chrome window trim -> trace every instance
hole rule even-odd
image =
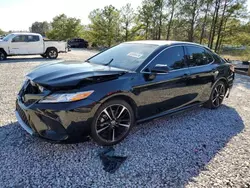
[[[191,46],[207,50],[208,51],[206,48],[206,47],[201,46],[192,44],[181,44],[179,45],[169,46],[164,49],[161,51],[152,59],[141,69],[140,73],[150,73],[152,72],[147,72],[143,70],[153,61],[162,53],[166,50],[174,47],[180,47],[180,46],[182,47]],[[173,72],[174,72],[182,70],[195,68],[200,67],[207,66],[213,64],[215,60],[214,60],[213,56],[211,56],[213,60],[211,63],[205,65],[201,65],[197,66],[189,67],[188,64],[187,65],[188,67],[183,68],[174,70],[171,70],[167,73],[155,73],[158,74],[167,74]],[[185,55],[185,50],[184,53]]]

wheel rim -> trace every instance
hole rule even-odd
[[[125,136],[129,130],[129,129],[131,125],[131,115],[129,111],[125,106],[119,104],[115,104],[107,107],[100,113],[97,119],[96,124],[96,132],[100,139],[101,139],[107,142],[115,142],[119,140]]]
[[[3,53],[1,51],[0,53],[0,60],[4,60],[5,57]]]
[[[225,94],[225,88],[224,84],[220,84],[218,85],[214,88],[212,100],[213,105],[216,107],[220,106],[224,98]]]
[[[49,53],[49,55],[51,58],[55,58],[57,53],[56,52],[55,50],[51,50]]]

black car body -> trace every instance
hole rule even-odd
[[[218,108],[233,85],[234,73],[231,65],[207,48],[193,43],[162,41],[138,41],[124,43],[92,57],[85,62],[69,62],[53,63],[42,65],[29,73],[18,95],[16,103],[16,115],[19,122],[27,132],[54,141],[61,141],[84,135],[91,135],[94,140],[102,145],[114,145],[126,137],[132,125],[165,115],[204,105],[210,108]]]
[[[85,40],[80,38],[76,38],[72,39],[68,41],[68,46],[69,44],[70,48],[88,48],[88,41]]]

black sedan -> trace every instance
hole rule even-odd
[[[172,114],[195,107],[204,106],[213,109],[218,108],[222,103],[224,98],[228,96],[234,80],[234,70],[232,66],[216,54],[206,47],[194,43],[163,41],[135,41],[120,44],[96,55],[83,62],[65,62],[44,64],[34,69],[27,77],[18,95],[16,103],[16,116],[21,126],[29,133],[53,141],[63,141],[74,138],[90,135],[99,145],[113,145],[123,140],[135,124],[163,116]]]

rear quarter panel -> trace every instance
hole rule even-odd
[[[44,41],[44,45],[45,51],[49,48],[52,47],[56,48],[58,52],[64,52],[66,51],[67,43],[63,41]]]

